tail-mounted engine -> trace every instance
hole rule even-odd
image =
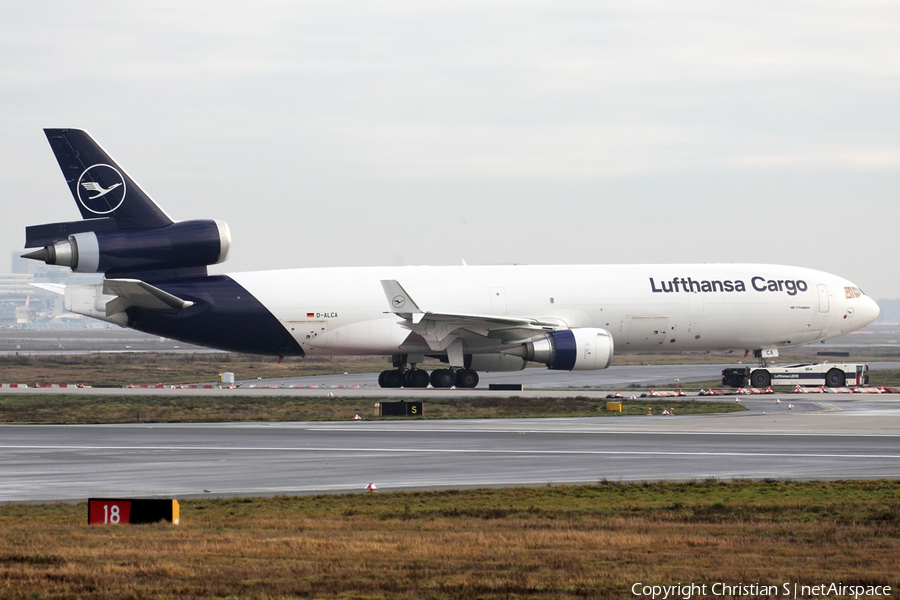
[[[42,249],[26,254],[25,258],[40,260],[51,265],[68,266],[74,271],[84,273],[128,273],[200,267],[221,263],[227,259],[231,246],[231,237],[228,225],[218,220],[195,220],[175,223],[166,226],[143,229],[115,229],[77,232],[66,235],[60,239],[45,239],[47,229],[57,225],[64,233],[68,224],[45,225],[35,227],[34,236],[30,231],[28,237],[40,241],[28,247],[52,241]]]
[[[529,342],[516,349],[506,351],[503,353],[519,356],[529,361],[545,363],[552,370],[597,370],[607,368],[610,364],[614,351],[613,338],[608,331],[598,328],[577,328],[569,330],[554,331],[535,341]]]

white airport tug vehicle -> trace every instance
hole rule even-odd
[[[785,366],[763,365],[757,367],[727,368],[722,371],[722,384],[734,387],[744,387],[748,385],[755,388],[765,388],[776,385],[798,385],[806,387],[823,386],[834,388],[868,385],[869,379],[869,369],[867,363],[803,363]]]

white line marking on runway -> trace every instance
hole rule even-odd
[[[355,453],[364,452],[368,454],[383,453],[421,453],[517,455],[625,455],[648,456],[685,456],[776,457],[837,458],[872,459],[900,459],[900,454],[840,454],[800,453],[710,452],[662,451],[576,450],[521,450],[407,448],[285,447],[225,447],[203,446],[92,446],[0,445],[0,450],[88,451],[92,450],[105,451],[151,451],[180,452],[314,452]]]

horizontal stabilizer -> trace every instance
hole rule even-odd
[[[147,283],[136,279],[110,279],[103,282],[103,294],[118,296],[106,304],[106,316],[108,317],[124,311],[129,308],[142,308],[152,310],[179,309],[188,308],[195,303],[177,297]]]
[[[66,286],[64,284],[48,283],[31,283],[32,286],[61,295],[65,295],[65,290]]]

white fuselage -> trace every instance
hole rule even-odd
[[[753,264],[687,264],[683,265],[597,265],[315,268],[229,274],[232,278],[258,299],[287,329],[308,355],[429,353],[429,348],[411,333],[404,320],[392,312],[381,281],[397,280],[423,311],[472,315],[491,315],[553,320],[568,328],[603,328],[612,334],[616,351],[681,351],[774,348],[799,345],[834,337],[864,327],[878,316],[878,305],[846,279],[823,272],[799,267]],[[474,353],[503,350],[496,340],[469,335],[465,352]]]

